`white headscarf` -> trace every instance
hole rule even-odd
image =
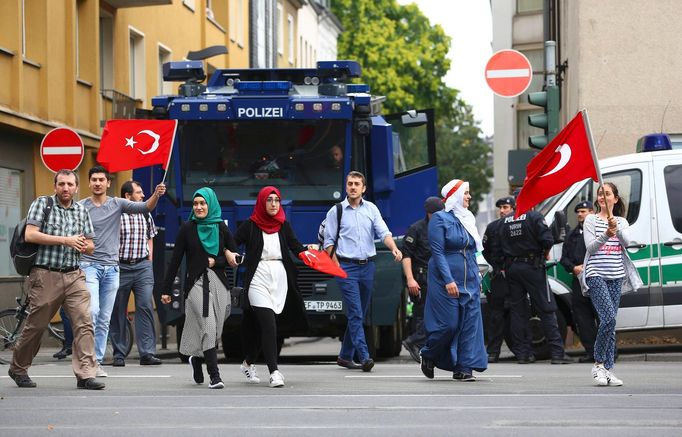
[[[475,241],[477,251],[483,251],[482,241],[475,224],[475,218],[471,212],[463,206],[464,198],[464,193],[469,190],[469,183],[458,179],[454,179],[442,187],[441,194],[444,199],[445,211],[452,212],[457,217],[468,232]]]

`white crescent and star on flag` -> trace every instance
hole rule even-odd
[[[125,137],[126,143],[124,147],[135,148],[135,144],[138,144],[135,140],[136,135],[145,134],[149,136],[154,140],[152,145],[149,149],[145,151],[137,149],[141,154],[146,155],[154,152],[159,148],[159,143],[160,135],[150,130],[140,130],[137,134],[130,137]]]
[[[555,153],[560,153],[560,159],[556,166],[549,171],[539,177],[543,177],[551,175],[560,171],[567,165],[571,158],[571,148],[569,144],[564,143],[560,145],[555,149]]]

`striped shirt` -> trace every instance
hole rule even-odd
[[[617,236],[609,237],[607,242],[601,246],[597,252],[590,256],[588,263],[585,269],[585,277],[601,277],[607,279],[617,279],[625,277],[625,272],[623,260],[623,249]],[[595,234],[598,235],[605,233],[609,224],[597,215],[595,223]]]
[[[152,239],[157,233],[157,229],[151,216],[147,213],[134,214],[122,213],[120,220],[121,225],[120,236],[119,259],[126,261],[138,260],[149,256],[149,251],[148,240]]]
[[[93,226],[88,212],[83,206],[76,202],[72,202],[68,208],[63,207],[56,196],[53,196],[53,208],[46,223],[42,228],[42,232],[49,235],[65,237],[83,234],[86,238],[93,239],[95,235]],[[59,269],[76,267],[80,260],[80,253],[72,248],[64,245],[40,245],[35,260],[35,265],[46,266]],[[27,223],[39,227],[43,226],[44,210],[47,203],[47,197],[42,196],[32,202],[27,217]]]

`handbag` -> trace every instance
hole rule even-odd
[[[230,290],[231,304],[232,308],[241,308],[248,307],[248,294],[244,288],[237,286],[233,286]]]

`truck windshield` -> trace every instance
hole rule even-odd
[[[344,157],[347,120],[320,120],[196,121],[180,121],[177,137],[181,163],[181,183],[185,202],[189,202],[194,192],[202,186],[212,186],[220,201],[253,200],[263,186],[272,185],[280,188],[286,200],[305,201],[320,201],[339,200],[342,194]]]

